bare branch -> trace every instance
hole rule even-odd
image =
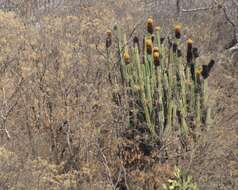
[[[185,13],[196,12],[201,11],[205,11],[213,8],[213,6],[209,6],[211,7],[205,7],[190,9],[182,9],[181,11]]]
[[[7,126],[4,126],[4,130],[8,140],[12,139],[11,138],[10,134],[6,127]]]
[[[223,11],[226,19],[235,29],[236,25],[233,21],[232,21],[227,12],[227,9],[225,5],[223,7]]]
[[[237,27],[238,27],[235,23],[229,16],[227,10],[227,8],[224,4],[223,9],[223,11],[226,19],[232,26],[234,30],[234,34],[233,32],[234,37],[232,37],[236,40],[237,44],[228,50],[233,51],[238,49],[238,31]]]
[[[108,179],[110,184],[111,184],[112,187],[116,188],[114,183],[113,182],[113,178],[112,173],[109,167],[108,161],[105,155],[101,149],[100,148],[100,152],[103,158],[103,163],[108,173],[108,175],[109,179]]]
[[[181,6],[180,5],[181,1],[179,0],[176,1],[177,15],[180,15],[180,10]]]
[[[232,1],[238,8],[238,2],[236,0],[232,0]]]
[[[233,52],[238,50],[238,42],[237,44],[229,49],[229,51]]]

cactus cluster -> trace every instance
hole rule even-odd
[[[211,68],[214,64],[214,61],[208,65],[199,66],[196,62],[196,59],[199,55],[198,48],[194,47],[192,39],[182,40],[181,25],[175,25],[173,37],[161,38],[162,31],[159,26],[155,27],[153,18],[149,17],[146,24],[146,32],[143,37],[142,43],[144,47],[140,47],[140,41],[138,36],[134,36],[133,41],[127,40],[126,34],[124,34],[119,26],[115,27],[115,34],[117,38],[117,52],[118,52],[122,85],[125,87],[126,94],[131,98],[128,99],[129,121],[130,126],[135,127],[142,125],[147,127],[153,136],[160,136],[167,135],[174,130],[178,131],[183,135],[187,135],[196,128],[201,128],[210,124],[210,109],[207,100],[207,78]]]

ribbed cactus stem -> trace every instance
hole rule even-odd
[[[172,112],[173,106],[172,93],[171,89],[169,85],[169,80],[167,76],[168,75],[164,75],[164,86],[166,94],[165,93],[166,98],[165,96],[166,106],[166,114],[165,118],[166,122],[166,133],[169,133],[171,131],[172,125]]]
[[[116,28],[116,31],[118,39],[118,55],[120,62],[119,60],[120,66],[120,72],[123,85],[124,83],[125,85],[125,70],[124,65],[125,65],[123,57],[124,48],[123,47],[123,37],[121,29],[119,26],[114,27]]]
[[[156,98],[155,97],[156,89],[156,69],[153,61],[151,57],[151,64],[152,62],[151,69],[151,75],[150,79],[151,83],[151,94],[152,92],[151,96],[152,94],[152,99]]]
[[[160,39],[161,35],[160,37],[160,31],[156,31],[156,41],[159,48],[160,50],[161,48],[161,43]]]
[[[130,69],[127,69],[130,67],[127,65],[126,64],[123,60],[123,67],[122,65],[123,73],[124,77],[126,82],[128,83],[130,79],[129,80],[130,73]],[[128,52],[129,54],[129,48],[128,48],[126,35],[124,33],[123,40],[124,48],[124,52]]]
[[[163,73],[165,68],[164,57],[162,57],[166,54],[165,53],[164,47],[161,43],[160,37],[161,38],[160,32],[158,29],[156,32],[156,43],[159,49],[159,53],[162,55],[160,59],[160,63],[161,73]]]
[[[172,122],[173,110],[174,104],[172,100],[169,100],[168,105],[167,120],[166,130],[165,128],[166,132],[166,134],[170,134],[172,130]]]
[[[202,107],[205,108],[206,108],[208,101],[208,91],[207,93],[208,87],[208,83],[207,79],[206,79],[202,81],[202,88],[201,86],[202,90],[201,88],[202,92]]]
[[[178,109],[176,104],[174,102],[173,106],[172,115],[172,125],[173,127],[177,125],[177,111]]]
[[[168,66],[168,77],[169,85],[170,89],[173,89],[174,78],[173,71],[173,64],[170,63]]]
[[[164,45],[161,45],[161,49],[160,50],[163,57],[161,59],[161,69],[162,73],[164,73],[166,69],[166,58],[165,57],[166,53]]]
[[[196,96],[195,89],[196,89],[195,84],[192,80],[190,80],[191,84],[190,82],[190,95],[189,104],[189,108],[190,112],[193,112],[195,107],[196,100]]]
[[[195,100],[196,104],[195,109],[196,123],[196,127],[200,127],[201,125],[201,117],[200,112],[201,114],[200,103],[200,98],[199,94],[196,94],[196,102]]]
[[[179,102],[179,119],[180,123],[181,131],[183,135],[187,135],[188,133],[188,127],[186,122],[186,118],[184,106],[182,99],[180,99]]]
[[[112,71],[112,66],[110,60],[110,51],[107,47],[106,54],[107,52],[107,59],[106,63],[108,79],[111,85],[113,84],[112,79],[111,73]]]
[[[185,83],[186,102],[187,106],[186,107],[187,112],[193,112],[194,109],[193,104],[194,93],[193,92],[194,88],[193,90],[193,82],[191,78],[190,69],[191,68],[187,65],[186,64],[185,71]]]
[[[157,77],[158,89],[158,93],[157,91],[159,98],[159,125],[161,134],[163,134],[164,130],[165,117],[164,116],[165,112],[164,114],[164,103],[163,103],[165,99],[164,100],[163,85],[162,78],[163,76],[161,70],[161,68],[159,67],[157,67]]]
[[[147,62],[145,66],[145,73],[146,71],[145,80],[145,86],[146,94],[145,92],[146,97],[146,101],[149,107],[150,114],[152,111],[152,100],[151,85],[150,74],[150,70],[148,62]]]
[[[211,109],[209,106],[206,111],[206,116],[205,125],[209,131],[209,129],[210,129],[212,125],[211,113]]]
[[[151,120],[149,108],[148,103],[146,98],[145,87],[143,86],[146,86],[148,81],[144,82],[144,78],[142,69],[143,69],[144,65],[142,65],[140,64],[140,60],[139,55],[138,48],[134,48],[134,51],[136,59],[135,64],[136,62],[136,67],[138,71],[138,78],[139,86],[140,96],[142,103],[143,108],[146,121],[148,127],[150,131],[154,136],[155,134],[155,132],[154,125]],[[142,67],[141,69],[141,65]]]
[[[181,58],[178,66],[178,72],[180,84],[180,93],[179,93],[182,99],[183,106],[185,114],[186,117],[187,114],[187,103],[186,88],[186,83],[185,72],[184,67],[181,61],[182,61]]]

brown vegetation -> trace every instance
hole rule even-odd
[[[152,1],[148,2],[136,0],[128,1],[119,0],[115,1],[89,1],[65,0],[58,4],[56,0],[50,1],[41,4],[37,1],[25,1],[11,0],[1,3],[0,20],[0,177],[0,189],[6,190],[31,189],[43,190],[48,189],[56,190],[93,189],[144,190],[160,189],[162,184],[173,177],[173,168],[177,165],[192,176],[197,183],[201,190],[206,189],[212,190],[219,189],[230,190],[238,188],[238,121],[237,50],[229,51],[236,43],[234,35],[237,30],[238,21],[235,16],[238,10],[237,0],[217,1],[213,0],[205,1],[195,0],[191,3],[187,2],[171,0]],[[127,128],[127,111],[125,101],[119,107],[113,99],[114,94],[121,90],[121,85],[111,85],[108,75],[106,63],[109,61],[116,71],[117,56],[108,57],[105,45],[106,31],[113,30],[115,23],[119,23],[127,34],[132,38],[134,34],[142,35],[148,15],[153,15],[157,23],[161,23],[161,28],[171,29],[177,23],[183,23],[182,35],[186,37],[192,37],[201,49],[199,60],[203,65],[213,57],[217,63],[209,77],[209,100],[212,107],[213,126],[207,131],[201,132],[199,140],[191,145],[191,151],[180,150],[179,139],[170,137],[164,147],[157,146],[150,141],[143,144],[144,140],[148,140],[148,133]],[[116,36],[112,35],[111,51],[115,49]],[[152,150],[148,156],[142,146]]]

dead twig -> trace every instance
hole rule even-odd
[[[238,8],[238,2],[236,0],[232,0],[232,1]]]
[[[204,7],[198,8],[188,9],[184,9],[180,10],[184,13],[187,13],[196,12],[209,10],[213,8],[213,6],[209,6],[211,7]]]
[[[232,51],[238,50],[238,27],[236,23],[232,20],[228,14],[227,8],[224,4],[223,9],[224,15],[228,23],[231,24],[232,28],[233,26],[233,38],[236,42],[236,44],[228,50],[232,52],[234,52]]]

